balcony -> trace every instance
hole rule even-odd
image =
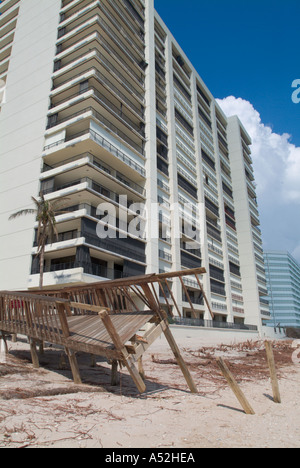
[[[213,214],[218,217],[219,217],[219,210],[218,206],[217,206],[210,200],[206,197],[205,198],[205,207]]]
[[[101,30],[101,37],[110,47],[112,51],[117,51],[117,55],[121,58],[122,62],[128,62],[127,67],[131,64],[135,67],[137,67],[140,72],[144,71],[144,47],[138,47],[133,40],[128,38],[126,34],[125,29],[120,27],[121,32],[118,32],[116,26],[116,19],[110,16],[110,21],[106,16],[105,20],[104,17],[108,14],[106,9],[101,10],[101,17],[98,13],[101,8],[100,2],[99,5],[83,17],[71,23],[69,18],[69,25],[65,21],[65,26],[59,30],[59,38],[61,45],[59,51],[75,44],[74,37],[76,37],[76,41],[84,39],[84,34],[91,33],[91,25],[94,25],[93,29]],[[73,37],[73,44],[71,42]]]
[[[101,52],[95,47],[89,50],[80,57],[67,63],[67,65],[60,64],[59,67],[53,76],[53,89],[62,88],[60,89],[66,88],[67,85],[78,77],[85,74],[92,68],[96,69],[111,82],[112,82],[125,93],[127,97],[130,101],[137,100],[144,104],[143,86],[138,80],[134,79],[134,75],[130,74],[130,72],[119,65],[114,59],[114,56],[102,43]],[[76,74],[74,73],[76,68]]]
[[[202,266],[202,262],[201,258],[197,256],[197,257],[185,251],[181,251],[181,263],[182,267],[189,268],[187,269],[199,268]]]
[[[101,112],[109,117],[111,115],[110,119],[117,124],[121,124],[123,130],[119,130],[123,135],[124,140],[124,131],[129,130],[134,131],[136,135],[145,139],[144,123],[137,119],[134,114],[129,115],[128,110],[119,103],[113,95],[105,95],[92,86],[88,87],[82,92],[77,93],[55,104],[56,108],[60,107],[59,114],[49,116],[47,129],[49,129],[62,124],[63,123],[78,117],[82,114],[91,110],[96,118],[101,121],[99,117],[99,113],[95,108],[98,103],[105,110]],[[82,109],[83,99],[85,103],[90,103],[94,105],[92,106]],[[76,107],[81,107],[79,111],[75,112]],[[62,104],[65,104],[64,109],[62,109]],[[71,108],[74,112],[70,113]],[[90,100],[94,98],[94,102]],[[68,107],[67,104],[73,107]]]
[[[200,296],[196,297],[192,294],[189,291],[189,297],[185,294],[183,294],[182,298],[183,302],[189,303],[191,301],[192,304],[197,305],[204,305],[204,298]]]
[[[44,152],[52,151],[57,151],[63,148],[57,148],[71,141],[67,146],[69,147],[74,145],[87,139],[91,139],[92,140],[106,150],[125,162],[142,175],[145,176],[145,172],[144,168],[110,142],[99,133],[89,128],[78,133],[66,134],[63,139],[59,139],[50,144],[46,145],[44,148]],[[144,145],[139,145],[121,131],[118,128],[96,111],[92,110],[90,116],[93,116],[97,121],[103,125],[104,129],[107,129],[109,133],[113,133],[117,137],[123,141],[128,144],[129,148],[140,155],[144,156]]]
[[[130,92],[130,97],[122,91],[122,87],[116,81],[114,77],[110,74],[104,75],[104,73],[100,73],[93,67],[87,70],[85,74],[80,74],[71,81],[67,86],[62,85],[58,88],[52,90],[51,104],[50,109],[60,105],[76,96],[77,95],[86,92],[86,88],[82,85],[89,82],[89,87],[95,88],[100,91],[104,89],[108,91],[113,97],[118,99],[131,113],[144,121],[144,106],[137,102]],[[78,92],[78,83],[80,87]]]
[[[61,14],[61,20],[60,24],[61,28],[66,29],[68,32],[86,20],[87,18],[92,16],[96,13],[100,13],[101,17],[104,17],[106,22],[113,28],[115,34],[120,34],[126,41],[130,45],[136,49],[139,53],[143,45],[143,40],[144,36],[139,28],[139,33],[137,33],[135,29],[131,27],[131,23],[125,17],[124,12],[120,8],[112,8],[112,2],[96,1],[86,4],[83,8],[68,9],[70,10]]]
[[[113,202],[118,207],[120,200],[120,195],[117,193],[97,182],[87,177],[85,177],[75,180],[74,179],[61,185],[57,185],[58,177],[55,182],[53,179],[43,181],[41,187],[41,191],[44,195],[48,195],[51,199],[62,196],[76,194],[85,190],[93,193],[91,194],[96,194],[105,201]],[[75,174],[69,173],[65,176],[63,175],[60,177],[72,179],[76,173]],[[128,210],[135,201],[126,199]],[[47,187],[49,183],[53,187]],[[90,198],[94,201],[94,196]],[[98,204],[100,201],[98,198]],[[81,172],[79,169],[79,173]]]
[[[196,249],[191,249],[186,242],[182,241],[181,240],[180,245],[181,249],[188,253],[189,254],[193,255],[201,259],[201,250],[200,248]]]
[[[130,239],[101,239],[95,235],[91,234],[85,232],[84,234],[86,243],[105,251],[124,257],[132,259],[137,262],[146,263],[146,258],[144,251],[145,247],[143,243],[138,241],[134,241]],[[136,248],[132,248],[135,242]]]
[[[89,263],[74,261],[70,261],[65,263],[52,263],[44,267],[44,274],[57,272],[61,272],[66,270],[83,269],[83,272],[88,274],[106,279],[119,279],[125,276],[121,271],[104,267],[104,266],[93,263]],[[40,273],[39,267],[33,265],[31,272],[32,275],[36,275]]]
[[[121,2],[116,3],[116,2],[112,0],[108,0],[103,3],[107,9],[107,11],[111,11],[122,22],[122,26],[127,28],[130,33],[135,35],[136,39],[138,39],[143,42],[144,36],[141,26],[136,24],[134,18],[130,12],[123,6]],[[90,3],[90,0],[86,0],[79,3],[70,2],[61,9],[61,23],[67,19],[76,13],[87,7]]]
[[[93,166],[96,170],[101,172],[102,176],[110,180],[113,180],[119,184],[117,185],[135,192],[143,197],[147,196],[144,188],[131,180],[119,172],[114,168],[109,165],[98,159],[90,153],[85,153],[69,159],[61,161],[55,165],[51,166],[44,164],[42,180],[43,180],[51,176],[55,176],[64,172],[79,167],[83,168],[87,165],[89,166]]]

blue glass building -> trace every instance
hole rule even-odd
[[[270,305],[271,319],[267,324],[268,326],[295,327],[300,328],[300,266],[294,258],[286,251],[266,251],[264,255],[265,259],[267,286],[269,294],[268,298]]]

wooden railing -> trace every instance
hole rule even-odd
[[[58,298],[53,298],[34,295],[23,293],[4,292],[0,292],[0,327],[1,331],[14,334],[26,335],[34,339],[41,340],[47,340],[59,344],[65,344],[65,340],[68,336],[67,327],[67,315],[71,315],[71,310],[69,301]]]
[[[173,316],[176,309],[178,315],[182,317],[182,313],[173,293],[172,281],[176,279],[180,281],[184,293],[191,308],[192,315],[196,318],[198,315],[193,303],[191,294],[185,284],[182,278],[194,276],[195,283],[199,288],[213,320],[214,316],[200,280],[199,276],[206,273],[206,268],[195,268],[193,269],[161,274],[152,274],[109,281],[104,281],[97,283],[71,287],[55,291],[51,290],[42,292],[42,294],[59,297],[70,301],[74,303],[81,303],[108,308],[112,314],[139,311],[143,309],[157,311],[161,310],[161,304],[160,295],[164,300],[170,316]],[[75,306],[73,314],[81,313]]]

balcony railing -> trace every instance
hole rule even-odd
[[[125,276],[124,275],[123,272],[113,269],[109,269],[104,266],[97,264],[74,261],[72,262],[62,263],[47,265],[44,268],[44,273],[55,272],[74,269],[83,268],[84,272],[88,274],[93,274],[91,275],[97,276],[108,279],[119,279]],[[33,266],[31,273],[32,275],[41,273],[39,266]]]
[[[90,54],[92,53],[94,54],[92,58],[98,59],[103,66],[111,73],[117,77],[121,82],[123,86],[127,87],[130,92],[134,94],[137,98],[144,102],[144,97],[142,93],[138,91],[137,87],[132,85],[116,67],[102,54],[95,48],[86,52],[79,56],[75,59],[73,59],[68,62],[63,64],[64,65],[55,71],[63,71],[67,66],[77,62],[80,59],[82,59],[80,63],[82,63],[86,60],[90,60]],[[127,74],[128,72],[131,77],[135,77],[131,70],[128,70],[128,64],[126,67]],[[138,82],[143,86],[144,86],[143,82],[139,77]],[[115,55],[108,49],[109,55],[113,57]],[[100,41],[101,46],[105,49],[106,48],[105,44]],[[69,79],[62,83],[63,84],[70,81]]]
[[[200,305],[204,305],[204,299],[205,298],[201,297],[196,298],[190,295],[189,296],[188,298],[186,294],[183,294],[182,300],[185,302],[189,302],[189,299],[190,297],[190,301],[192,302],[192,304]]]
[[[55,107],[60,105],[86,93],[93,91],[92,97],[95,97],[98,102],[110,112],[120,120],[127,126],[128,126],[144,138],[145,136],[144,125],[143,123],[137,124],[109,99],[95,88],[93,87],[89,87],[84,90],[84,92],[76,93],[61,101],[55,104]],[[78,113],[72,115],[56,122],[50,123],[48,124],[47,128],[50,128],[60,124],[67,120],[80,115],[79,111]],[[88,108],[80,112],[83,113],[88,110],[92,110],[97,113],[93,108]]]
[[[232,329],[241,330],[256,331],[258,330],[257,326],[244,324],[224,322],[220,321],[216,321],[199,319],[194,319],[174,317],[174,318],[170,319],[170,322],[179,325],[183,325],[199,327],[215,328],[226,329]]]
[[[101,239],[93,234],[84,233],[84,235],[86,242],[94,246],[118,255],[131,258],[139,262],[145,263],[146,259],[145,254],[139,251],[128,246],[121,245],[119,239]]]
[[[129,179],[123,175],[107,164],[102,161],[97,159],[96,157],[89,153],[85,153],[62,161],[56,164],[51,166],[44,164],[43,172],[46,172],[62,166],[66,165],[75,161],[79,161],[81,159],[87,158],[89,159],[88,163],[93,165],[113,178],[119,182],[120,182],[141,195],[144,196],[146,195],[146,190],[142,187]]]
[[[131,51],[125,44],[124,41],[121,42],[117,35],[114,32],[110,26],[98,15],[96,17],[96,24],[98,24],[107,35],[126,56],[129,61],[138,66],[142,73],[143,69],[141,65],[141,60],[139,61]],[[110,49],[110,51],[113,55],[117,56],[118,60],[122,62],[127,68],[129,68],[128,63],[117,53],[99,33],[97,33],[97,37],[101,39]],[[61,32],[60,38],[64,37],[65,35],[70,33],[73,29],[67,31],[65,27],[64,29],[59,30],[63,32]],[[144,56],[143,52],[139,51],[138,52],[142,58]],[[90,26],[89,22],[87,22],[86,27]],[[141,76],[137,79],[142,80]],[[136,73],[133,70],[132,73]]]
[[[139,108],[128,99],[122,91],[116,86],[107,78],[103,75],[99,73],[96,69],[92,67],[86,71],[86,75],[87,74],[92,71],[91,79],[96,78],[98,82],[105,85],[111,91],[117,96],[134,112],[140,117],[144,120],[144,106],[141,105]],[[70,97],[66,98],[54,104],[51,104],[50,109],[70,100],[72,98],[79,94],[75,93]],[[82,72],[78,75],[73,77],[73,79],[78,76],[82,76]],[[63,84],[58,85],[61,87]],[[86,90],[82,91],[86,93]],[[57,88],[52,88],[55,89]]]
[[[116,203],[119,204],[120,195],[117,193],[93,181],[92,179],[85,177],[59,186],[46,189],[41,189],[42,193],[45,195],[69,188],[74,187],[74,188],[79,185],[86,183],[87,187],[86,188],[94,191],[106,198],[107,198]],[[133,200],[127,200],[127,208],[129,209],[134,202]]]
[[[54,236],[53,240],[51,242],[49,238],[48,238],[46,242],[46,245],[50,245],[58,243],[81,238],[82,236],[81,232],[74,230],[75,231],[71,231],[63,233],[59,233],[58,236]],[[39,246],[38,245],[37,241],[35,241],[33,245],[35,247]]]
[[[73,135],[72,137],[66,139],[60,140],[44,147],[44,152],[55,147],[63,144],[68,141],[71,141],[76,138],[83,135],[87,135],[91,138],[98,144],[111,153],[119,159],[130,167],[135,170],[145,178],[146,173],[145,169],[113,145],[107,140],[96,132],[90,129],[80,134]]]

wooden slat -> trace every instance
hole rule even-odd
[[[191,390],[197,391],[169,328],[166,315],[161,306],[155,283],[163,290],[164,283],[167,285],[174,305],[180,316],[180,311],[168,282],[174,278],[179,278],[182,283],[182,287],[188,296],[187,290],[181,278],[195,274],[201,290],[202,286],[197,275],[203,274],[207,271],[203,268],[193,269],[157,275],[153,274],[80,286],[69,287],[58,291],[39,291],[30,294],[25,292],[0,292],[0,331],[23,334],[28,335],[33,342],[46,340],[52,343],[63,345],[67,349],[75,381],[80,382],[80,377],[74,352],[81,351],[104,356],[108,359],[118,360],[126,366],[139,391],[144,391],[145,386],[135,365],[136,359],[140,358],[147,347],[163,332],[167,339]],[[142,343],[126,348],[128,341],[136,335],[142,333],[145,338]],[[144,333],[140,331],[147,322],[152,324],[151,331]],[[140,301],[148,311],[140,312]],[[171,306],[165,296],[170,313]],[[129,349],[135,353],[130,356]]]

